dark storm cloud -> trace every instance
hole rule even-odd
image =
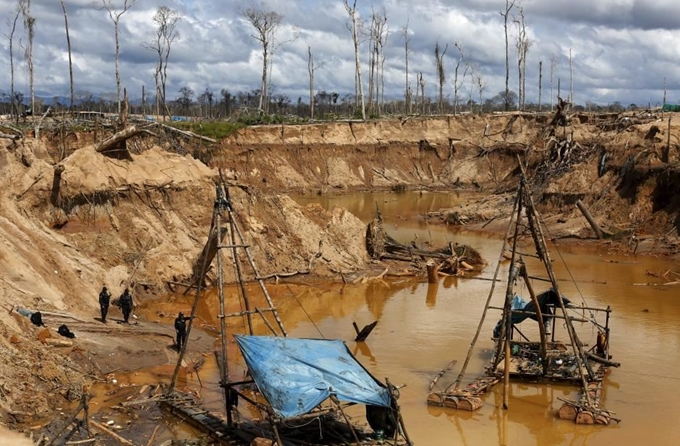
[[[141,85],[152,91],[156,55],[142,46],[154,36],[153,16],[157,7],[165,4],[183,16],[178,26],[181,38],[173,45],[168,71],[169,96],[174,98],[180,87],[189,86],[198,94],[208,86],[217,93],[224,87],[233,93],[258,89],[261,73],[261,50],[250,25],[242,18],[241,10],[262,5],[285,16],[277,37],[278,43],[273,56],[273,92],[288,94],[294,102],[299,95],[307,102],[308,92],[307,56],[310,47],[318,64],[324,64],[314,75],[318,90],[335,91],[342,95],[354,92],[354,52],[348,25],[349,18],[341,0],[266,0],[253,2],[244,0],[139,0],[120,20],[120,74],[132,97],[141,95]],[[658,103],[662,96],[663,80],[666,76],[670,97],[680,99],[680,82],[675,65],[680,58],[680,2],[676,0],[524,0],[523,6],[529,27],[528,32],[532,42],[527,61],[527,100],[538,100],[538,63],[543,62],[543,102],[547,102],[551,70],[554,84],[560,79],[563,96],[569,84],[569,54],[571,49],[576,101]],[[358,2],[361,19],[370,20],[371,11],[385,12],[390,33],[385,50],[386,96],[402,97],[405,83],[404,62],[404,28],[408,20],[410,53],[409,62],[411,89],[415,89],[416,73],[423,73],[427,95],[433,95],[436,83],[434,53],[435,42],[450,46],[444,59],[447,78],[444,94],[453,95],[453,75],[457,54],[454,43],[462,44],[466,57],[485,83],[484,97],[492,97],[505,87],[505,46],[501,14],[505,0],[367,0]],[[114,27],[100,0],[65,0],[69,16],[76,90],[105,95],[115,91],[114,52]],[[59,0],[32,0],[32,14],[36,17],[35,64],[36,85],[42,96],[64,95],[68,90],[68,59],[62,9]],[[16,8],[17,0],[0,0],[4,19],[0,24],[0,79],[9,79],[9,58],[6,20]],[[20,17],[14,44],[17,89],[27,91],[27,75],[19,42],[27,41]],[[518,29],[509,24],[510,88],[517,90],[515,38]],[[365,42],[361,48],[362,69],[366,80],[368,53]],[[472,88],[468,77],[460,94],[467,96]],[[298,40],[289,41],[297,29]],[[123,0],[112,0],[114,5],[121,5]],[[0,85],[0,89],[8,91],[9,85]]]

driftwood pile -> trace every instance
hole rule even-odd
[[[471,272],[480,270],[485,263],[479,252],[470,246],[451,243],[444,247],[433,249],[427,249],[417,245],[414,240],[409,246],[399,242],[386,233],[379,211],[376,217],[368,226],[366,234],[366,249],[373,260],[391,260],[411,263],[420,270],[424,270],[423,265],[427,265],[428,276],[445,275],[461,276]]]

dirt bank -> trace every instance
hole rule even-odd
[[[581,200],[610,239],[625,240],[631,251],[677,255],[680,220],[680,119],[668,114],[641,112],[624,114],[578,114],[570,116],[565,126],[550,126],[552,115],[507,114],[307,125],[254,127],[243,130],[222,143],[223,150],[212,154],[212,162],[232,171],[239,180],[259,185],[264,190],[292,190],[306,192],[329,193],[360,189],[430,188],[435,189],[472,188],[490,192],[486,199],[465,209],[450,210],[435,216],[446,224],[465,225],[468,229],[500,231],[513,202],[504,193],[516,189],[518,182],[517,155],[527,160],[529,175],[538,207],[550,223],[554,237],[594,238],[594,233],[576,207],[576,202]]]
[[[105,284],[116,298],[127,285],[133,288],[137,305],[145,307],[148,295],[167,292],[167,281],[180,282],[189,280],[200,252],[206,242],[213,207],[216,170],[189,156],[182,156],[151,146],[127,159],[108,158],[86,145],[58,164],[64,168],[57,189],[54,179],[54,148],[44,141],[26,140],[11,142],[2,140],[0,154],[0,307],[0,422],[24,429],[53,413],[54,409],[78,400],[83,388],[111,370],[131,370],[176,361],[176,353],[165,348],[173,342],[174,330],[168,325],[151,323],[140,317],[135,325],[119,325],[120,311],[112,307],[112,321],[106,325],[95,319],[98,314],[97,294]],[[362,240],[364,224],[341,208],[328,212],[316,205],[302,209],[285,195],[268,195],[242,184],[231,188],[232,201],[262,275],[307,270],[313,257],[315,273],[325,275],[332,269],[349,273],[364,266],[368,260]],[[42,312],[49,335],[16,311],[17,307]],[[55,331],[64,322],[77,336],[72,340],[63,339]],[[212,351],[212,341],[194,344],[198,353]]]
[[[678,123],[672,121],[669,136],[667,117],[647,113],[636,115],[573,115],[570,126],[550,128],[547,115],[493,115],[247,128],[212,147],[180,139],[168,143],[146,136],[135,138],[130,158],[118,159],[95,152],[91,132],[72,136],[65,151],[59,140],[43,139],[0,140],[0,313],[0,422],[24,430],[50,415],[55,406],[78,400],[83,385],[88,385],[118,364],[125,370],[174,361],[174,352],[167,350],[173,331],[167,325],[136,319],[139,325],[100,324],[96,296],[104,284],[117,296],[125,286],[133,286],[138,306],[145,307],[148,295],[168,292],[168,282],[188,282],[208,234],[218,167],[222,169],[231,185],[233,205],[262,275],[307,271],[336,278],[369,267],[363,223],[343,209],[326,210],[314,205],[302,208],[285,194],[292,192],[329,193],[355,190],[425,188],[445,190],[467,188],[489,192],[486,198],[474,206],[441,212],[428,217],[478,230],[499,230],[512,203],[510,196],[518,182],[517,155],[527,156],[537,204],[559,236],[592,238],[592,232],[574,206],[581,199],[605,231],[623,242],[624,249],[678,254],[678,228],[680,224],[680,170],[678,166]],[[65,322],[76,334],[73,344],[59,348],[39,340],[40,329],[13,310],[18,307],[43,311],[52,337],[57,339],[56,327]],[[62,151],[69,155],[58,164],[64,168],[59,181],[55,181],[55,167]],[[199,344],[199,351],[210,351],[210,342]]]

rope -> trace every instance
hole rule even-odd
[[[568,274],[578,293],[584,306],[589,306],[578,285],[561,252],[557,244],[554,244],[554,249],[557,253]],[[600,326],[592,310],[588,310],[590,314],[590,318],[596,325]],[[544,229],[550,238],[553,239],[552,235],[544,224]]]
[[[319,328],[306,310],[297,297],[288,284],[288,283],[284,282],[285,285],[288,290],[302,310],[308,319],[317,331],[321,337],[322,339],[326,339],[325,337]]]

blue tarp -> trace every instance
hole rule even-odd
[[[344,342],[339,340],[297,339],[281,337],[235,335],[236,340],[254,379],[260,390],[270,404],[277,415],[286,418],[307,413],[324,401],[332,394],[342,401],[385,407],[391,407],[389,391],[371,375],[363,367],[350,352]]]

